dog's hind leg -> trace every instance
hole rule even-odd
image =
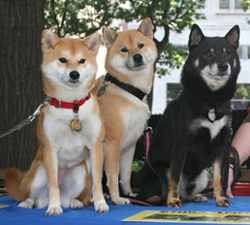
[[[42,188],[39,193],[38,197],[37,197],[35,202],[36,208],[40,208],[38,209],[48,207],[49,200],[49,196],[48,195],[49,191],[47,186],[46,186]]]
[[[129,149],[120,156],[120,181],[122,188],[123,194],[126,195],[134,197],[137,195],[132,191],[130,180],[131,182],[131,175],[132,171],[133,161],[135,150],[135,145]]]
[[[30,192],[29,197],[18,205],[20,207],[32,209],[35,203],[36,203],[40,200],[39,198],[40,194],[45,190],[47,190],[48,192],[47,185],[47,177],[45,169],[41,161],[36,161],[32,166],[31,170],[26,174],[21,184],[20,189],[28,191],[28,188]],[[45,201],[44,206],[45,208],[48,204],[48,198],[40,199],[43,201]],[[29,181],[32,180],[31,182]],[[30,185],[29,187],[27,186]]]
[[[205,169],[192,181],[187,180],[184,174],[183,174],[181,182],[180,191],[180,196],[182,200],[186,201],[201,202],[208,201],[208,198],[204,195],[200,193],[204,190],[205,190],[208,185],[210,181],[211,177],[210,172]]]
[[[165,204],[167,202],[168,194],[168,182],[167,173],[165,167],[163,170],[163,168],[159,170],[157,170],[158,168],[156,167],[156,171],[160,181],[161,187],[161,201]]]
[[[62,185],[61,183],[60,188],[60,193],[61,203],[63,207],[67,208],[80,209],[84,207],[83,203],[80,201],[76,199],[80,195],[83,190],[85,186],[85,182],[87,174],[87,172],[83,164],[72,168],[64,174]]]

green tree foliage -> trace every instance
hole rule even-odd
[[[182,91],[182,87],[181,84],[172,83],[168,83],[170,84],[167,84],[167,100],[172,100],[176,99],[180,95]]]
[[[169,39],[170,30],[181,33],[184,28],[192,25],[194,19],[204,19],[204,16],[201,12],[205,5],[205,0],[198,0],[200,1],[191,0],[111,0],[48,0],[46,4],[45,14],[46,28],[53,28],[59,36],[63,36],[68,33],[71,35],[77,35],[83,37],[92,33],[98,30],[103,26],[111,26],[112,21],[115,19],[121,19],[127,22],[137,21],[139,22],[148,16],[152,19],[154,27],[154,32],[161,29],[163,32],[162,40],[154,39],[158,50],[159,56],[157,70],[158,74],[163,75],[167,74],[170,68],[178,68],[182,65],[183,61],[187,54],[187,48],[170,44]],[[127,7],[124,7],[125,2]]]
[[[114,12],[116,12],[120,4],[120,1],[94,0],[47,0],[45,8],[45,27],[54,30],[60,38],[67,34],[81,36],[79,37],[84,37],[98,30],[103,26],[110,26],[111,23],[114,17]]]
[[[246,99],[248,97],[248,93],[246,87],[242,84],[240,84],[237,88],[237,89],[234,96],[235,99]]]
[[[250,84],[238,84],[237,87],[237,89],[234,96],[234,99],[250,99]]]
[[[250,9],[250,0],[243,0],[242,7],[244,11],[246,11]],[[249,19],[248,22],[249,23],[250,23]]]

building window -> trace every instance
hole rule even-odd
[[[222,9],[230,9],[230,0],[220,0],[219,3],[219,8]]]
[[[247,46],[248,58],[249,60],[250,58],[250,46]]]
[[[182,91],[182,85],[179,83],[167,83],[167,104],[168,106],[171,102],[177,98],[178,98]]]
[[[238,55],[240,59],[245,60],[246,60],[250,59],[250,46],[244,45],[240,46],[239,47],[237,50]]]
[[[235,9],[242,9],[243,0],[235,0]]]
[[[219,9],[225,11],[235,11],[242,10],[242,8],[243,0],[219,0]]]
[[[241,60],[243,57],[243,52],[242,54],[243,50],[243,46],[239,46],[239,48],[237,50],[238,55]]]

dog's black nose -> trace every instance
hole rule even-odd
[[[72,80],[76,80],[79,79],[80,75],[77,71],[74,71],[70,72],[70,77]]]
[[[138,63],[142,62],[142,58],[143,59],[141,54],[135,54],[133,57],[134,61],[137,63]]]
[[[226,62],[222,62],[218,64],[218,67],[221,72],[223,72],[227,71],[228,67],[228,64]]]

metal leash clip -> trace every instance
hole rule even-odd
[[[17,125],[12,128],[1,134],[0,135],[0,139],[16,131],[17,130],[19,131],[23,127],[31,123],[36,117],[40,112],[41,108],[43,108],[47,106],[50,101],[50,97],[46,97],[45,101],[39,105],[37,109],[35,110],[33,114],[32,114],[27,118],[22,121]]]
[[[149,132],[151,135],[153,132],[153,128],[149,126],[148,125],[149,118],[151,117],[151,113],[152,112],[148,111],[148,115],[145,127],[145,131],[144,129],[145,133]]]

